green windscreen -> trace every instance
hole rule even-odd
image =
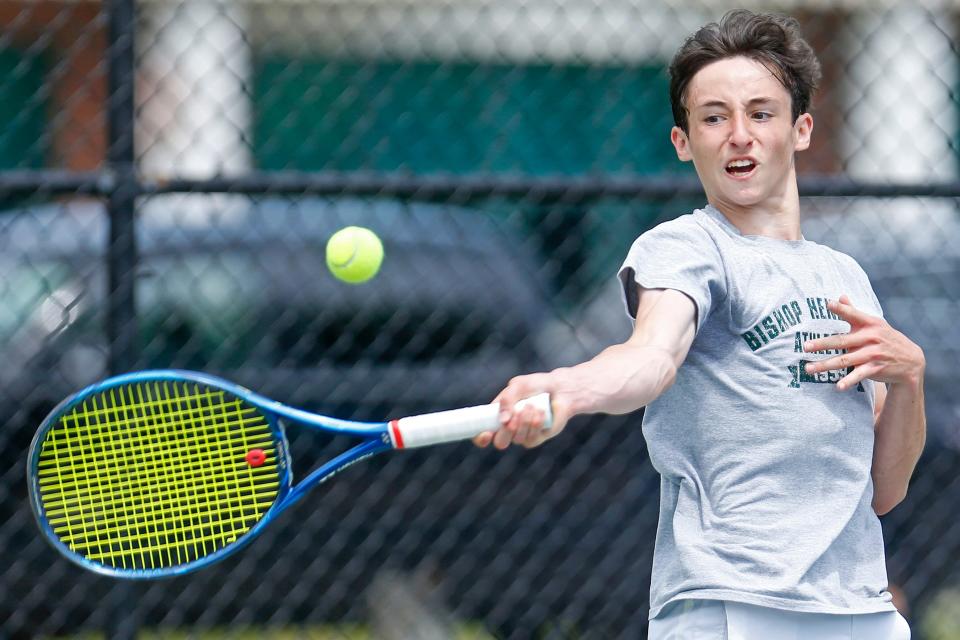
[[[254,77],[254,144],[256,161],[262,169],[408,171],[419,173],[513,172],[526,174],[657,173],[679,165],[669,142],[670,117],[667,78],[660,63],[647,66],[590,66],[516,65],[452,62],[353,61],[268,58],[257,61]]]

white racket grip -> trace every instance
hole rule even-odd
[[[500,428],[499,417],[499,402],[491,404],[407,417],[389,422],[388,434],[395,449],[406,449],[469,439],[487,431],[495,431]],[[549,393],[542,393],[517,402],[514,410],[519,410],[531,404],[545,413],[543,429],[549,429],[552,425],[552,414]]]

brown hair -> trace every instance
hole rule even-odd
[[[775,14],[760,14],[741,9],[727,12],[720,21],[707,24],[687,39],[675,55],[670,65],[670,99],[675,124],[688,134],[688,111],[684,103],[686,90],[695,74],[710,63],[737,56],[745,56],[766,66],[788,91],[791,97],[793,122],[809,109],[811,98],[821,78],[820,64],[813,50],[801,35],[799,24],[794,18]]]

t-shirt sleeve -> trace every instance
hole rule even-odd
[[[633,243],[618,273],[622,286],[627,312],[632,318],[636,317],[638,302],[638,286],[649,289],[661,288],[678,290],[688,296],[696,304],[698,332],[714,305],[725,297],[725,277],[721,257],[714,241],[704,229],[694,222],[687,222],[679,219],[664,223],[644,233]]]

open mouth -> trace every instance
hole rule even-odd
[[[744,160],[735,160],[730,162],[725,168],[726,172],[730,175],[735,176],[744,176],[751,173],[756,168],[756,164],[751,160],[742,159]]]

